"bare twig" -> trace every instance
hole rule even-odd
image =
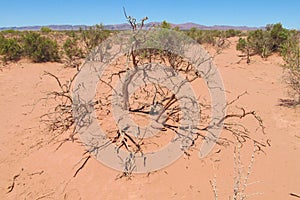
[[[11,185],[7,187],[8,191],[6,192],[8,193],[12,192],[14,188],[16,179],[21,175],[19,174],[18,174],[13,177]]]
[[[300,195],[299,195],[295,193],[289,193],[289,195],[297,198],[300,198]]]
[[[91,158],[90,154],[89,156],[87,156],[82,165],[78,168],[73,176],[73,177],[77,177],[76,176],[79,172],[79,171],[83,169],[83,167],[86,165],[87,161]]]
[[[49,193],[42,195],[36,198],[35,200],[39,200],[50,196],[51,195],[55,193],[53,192],[49,192]]]
[[[41,171],[28,174],[28,176],[39,175],[43,174],[45,172],[43,170]]]

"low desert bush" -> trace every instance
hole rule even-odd
[[[66,60],[66,66],[75,67],[77,67],[79,64],[78,59],[84,58],[84,55],[82,49],[79,47],[78,42],[76,37],[71,37],[73,38],[68,38],[63,45],[63,49],[67,59]]]
[[[24,35],[23,39],[24,47],[23,45],[25,55],[27,56],[35,62],[36,62],[59,61],[60,59],[58,45],[56,41],[47,38],[40,35],[39,33],[35,32],[29,32]]]
[[[4,36],[0,36],[0,55],[3,57],[1,58],[4,63],[5,63],[8,61],[18,61],[21,57],[22,53],[22,49],[17,39],[13,38],[5,38]]]
[[[225,31],[215,30],[200,30],[196,28],[192,28],[186,32],[188,36],[192,38],[200,44],[207,44],[216,45],[220,39],[224,39],[241,35],[241,31],[237,30],[231,29]]]
[[[47,27],[41,27],[40,31],[43,33],[49,33],[53,30],[51,28]]]
[[[259,54],[263,59],[269,56],[273,53],[279,53],[282,57],[285,62],[284,67],[286,69],[287,75],[285,78],[286,83],[290,86],[291,90],[291,94],[297,98],[297,103],[300,103],[300,43],[299,45],[300,36],[299,32],[294,30],[290,30],[283,28],[282,24],[279,23],[275,24],[267,25],[265,30],[261,30],[249,31],[247,38],[240,38],[236,46],[236,49],[246,54],[247,56],[247,62],[250,62],[250,55]]]
[[[84,28],[80,28],[79,33],[81,41],[84,43],[85,47],[85,53],[87,54],[93,49],[99,45],[102,41],[109,37],[110,33],[108,30],[104,30],[102,25],[95,24],[97,25],[93,26],[92,26]]]
[[[192,38],[200,44],[208,44],[215,45],[216,43],[216,38],[219,34],[220,33],[216,31],[200,30],[195,28],[191,28],[187,33],[188,36]]]
[[[82,58],[82,50],[78,47],[77,43],[77,39],[75,38],[71,38],[73,39],[68,38],[64,44],[63,47],[65,53],[67,57],[71,59],[75,57],[79,57]]]
[[[8,30],[4,30],[0,32],[2,33],[0,34],[8,36],[19,35],[21,34],[21,32],[17,30],[9,29]]]
[[[299,40],[300,36],[299,35],[296,31],[292,31],[287,41],[281,47],[281,54],[285,62],[284,67],[287,71],[287,76],[285,79],[288,85],[290,86],[291,90],[290,94],[295,97],[296,97],[297,101],[296,103],[300,104],[300,45]]]
[[[231,29],[224,31],[224,34],[226,38],[234,37],[239,36],[241,36],[242,32],[243,31],[238,30]]]
[[[236,46],[237,50],[244,52],[248,51],[251,54],[255,54],[259,55],[263,58],[266,58],[275,52],[279,52],[280,53],[284,44],[288,41],[289,36],[292,32],[287,29],[283,28],[282,24],[279,23],[275,24],[267,25],[265,30],[260,29],[248,32],[246,39],[243,39],[245,38],[240,39]]]

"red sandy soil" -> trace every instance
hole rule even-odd
[[[89,159],[85,166],[79,172],[76,177],[72,177],[77,169],[82,165],[84,148],[77,142],[67,142],[57,150],[58,143],[48,141],[52,136],[39,121],[39,117],[47,112],[50,107],[46,102],[38,102],[47,92],[57,88],[55,80],[42,75],[45,70],[58,75],[62,79],[70,77],[76,70],[68,69],[61,64],[54,63],[34,64],[24,60],[4,67],[0,73],[0,107],[1,111],[0,120],[0,199],[28,199],[32,200],[45,199],[68,199],[72,200],[107,199],[214,199],[214,194],[210,182],[215,176],[219,199],[226,199],[233,194],[234,176],[234,165],[233,146],[227,147],[216,146],[208,157],[199,160],[198,152],[194,151],[190,157],[184,156],[170,166],[150,174],[144,174],[134,175],[130,180],[125,178],[116,179],[120,172],[110,169],[93,158]],[[300,107],[292,108],[280,105],[280,99],[288,99],[287,88],[282,79],[283,71],[280,65],[283,61],[277,56],[272,56],[266,60],[256,57],[252,57],[252,63],[248,66],[244,60],[239,63],[240,58],[235,48],[236,38],[229,47],[214,59],[222,75],[229,100],[246,91],[249,93],[237,103],[250,110],[255,110],[262,118],[266,127],[266,136],[270,141],[271,146],[265,149],[265,153],[255,154],[255,161],[249,179],[249,186],[245,189],[249,199],[279,199],[298,199],[289,193],[300,194]],[[251,157],[252,152],[247,150],[241,153],[245,174]],[[9,187],[14,183],[12,190],[8,193]],[[60,139],[66,138],[69,134],[64,134]]]

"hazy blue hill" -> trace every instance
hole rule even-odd
[[[207,30],[226,30],[230,29],[241,30],[254,30],[263,28],[265,27],[257,27],[237,26],[216,25],[214,26],[207,26],[189,22],[188,23],[176,24],[172,24],[172,27],[178,27],[182,30],[187,30],[194,27],[198,29]],[[80,27],[83,28],[88,26],[84,25],[45,25],[48,27],[54,30],[79,30]],[[20,27],[0,27],[0,31],[3,30],[12,30],[41,30],[39,29],[43,26],[24,26]],[[124,24],[106,25],[104,27],[105,29],[110,30],[128,30],[130,29],[130,25],[126,23],[122,23]],[[145,28],[149,28],[160,24],[159,22],[152,22],[145,24]]]

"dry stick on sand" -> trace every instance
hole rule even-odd
[[[13,191],[15,184],[15,180],[21,175],[19,174],[18,174],[14,176],[12,180],[12,184],[6,188],[8,189],[7,193],[9,193]]]
[[[36,172],[34,172],[27,175],[29,176],[40,175],[44,173],[44,170]]]
[[[89,157],[88,155],[82,165],[78,168],[73,176],[73,177],[77,177],[76,176],[79,172],[81,169],[84,169],[82,168],[86,165],[87,161],[91,158],[90,154]]]
[[[293,193],[288,194],[294,197],[299,198],[300,198],[300,195],[294,193]]]
[[[50,192],[48,193],[43,195],[36,198],[35,200],[39,200],[50,196],[50,195],[54,194],[54,192]]]
[[[14,188],[16,179],[20,176],[22,171],[23,171],[23,168],[22,168],[20,173],[19,173],[15,175],[14,176],[12,180],[12,181],[11,185],[7,187],[8,191],[6,192],[8,193],[12,192]]]

